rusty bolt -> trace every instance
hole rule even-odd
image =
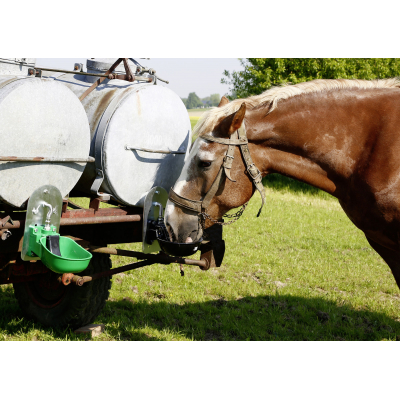
[[[77,70],[75,71],[79,70],[79,66],[77,64],[74,68],[74,70]]]
[[[74,274],[70,273],[64,273],[62,276],[62,283],[66,286],[70,284],[74,276]]]

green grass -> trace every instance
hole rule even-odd
[[[399,307],[400,294],[388,267],[369,246],[361,231],[357,230],[347,218],[335,199],[308,186],[289,179],[273,176],[265,180],[267,199],[262,215],[257,220],[256,215],[260,202],[259,196],[255,195],[239,222],[223,229],[227,249],[222,268],[204,271],[186,265],[184,278],[179,275],[179,265],[162,266],[155,265],[114,277],[110,298],[103,312],[94,322],[106,324],[106,332],[95,340],[393,340],[400,339]],[[13,296],[13,290],[11,284],[0,289],[0,340],[85,340],[68,330],[55,330],[46,328],[24,318]],[[113,261],[114,268],[128,263],[130,259],[114,256]],[[114,246],[126,249],[139,249],[139,244],[125,245]]]
[[[200,118],[201,117],[190,117],[190,119],[192,131],[194,127],[197,123]]]
[[[191,112],[205,112],[211,109],[212,108],[197,108],[195,109],[189,109],[186,111]]]

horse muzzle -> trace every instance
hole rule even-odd
[[[165,229],[158,231],[157,238],[161,248],[164,252],[170,255],[185,257],[194,254],[198,249],[203,239],[202,236],[202,229],[198,222],[198,216],[186,210],[183,210],[168,201],[167,204],[165,216]]]

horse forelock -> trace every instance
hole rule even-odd
[[[196,125],[193,131],[194,138],[212,132],[216,125],[224,118],[230,115],[238,110],[242,103],[246,103],[247,109],[267,108],[266,114],[271,113],[277,106],[279,101],[288,99],[303,94],[324,92],[332,90],[351,89],[370,89],[393,88],[400,88],[400,79],[396,78],[388,78],[390,79],[368,80],[331,79],[321,80],[315,80],[306,82],[302,82],[294,85],[288,84],[273,87],[259,95],[252,96],[244,99],[236,99],[222,107],[215,107],[203,114]]]

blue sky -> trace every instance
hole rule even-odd
[[[220,83],[225,68],[230,71],[242,69],[238,58],[151,58],[150,60],[142,59],[137,59],[141,64],[156,70],[158,75],[163,79],[170,81],[170,85],[165,85],[177,93],[181,97],[187,97],[190,92],[195,92],[198,96],[202,98],[218,92],[221,96],[229,92],[229,86]],[[37,66],[57,68],[72,70],[75,62],[83,63],[86,67],[86,58],[37,58],[36,61]]]

